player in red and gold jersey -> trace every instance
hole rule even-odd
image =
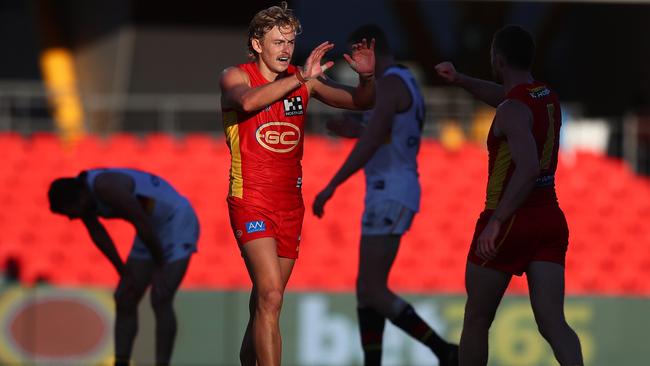
[[[557,95],[545,84],[534,80],[530,71],[534,53],[534,42],[529,33],[517,26],[505,26],[494,35],[491,51],[491,61],[494,74],[500,84],[472,78],[457,72],[451,63],[447,62],[437,65],[435,70],[446,80],[462,87],[497,109],[487,140],[489,161],[486,207],[479,217],[468,257],[466,273],[466,288],[468,295],[460,344],[460,365],[486,365],[488,360],[488,332],[499,304],[512,276],[526,273],[529,287],[531,304],[539,330],[552,347],[555,357],[561,365],[583,365],[580,342],[576,334],[566,322],[564,315],[564,272],[565,256],[568,245],[568,226],[555,194],[555,173],[557,166],[561,119],[560,106]]]
[[[334,45],[326,41],[312,51],[301,69],[290,64],[294,49],[295,39],[302,27],[284,1],[280,6],[274,6],[258,12],[251,22],[249,29],[249,49],[253,62],[225,69],[220,80],[222,95],[221,103],[227,140],[231,153],[230,186],[227,200],[232,228],[253,284],[250,303],[250,319],[240,352],[240,361],[245,365],[281,365],[281,340],[279,326],[279,318],[284,291],[298,253],[304,208],[301,192],[302,177],[301,168],[304,134],[304,122],[309,101],[312,96],[331,106],[357,110],[364,110],[373,107],[375,96],[374,73],[374,40],[353,45],[351,54],[343,57],[359,75],[359,85],[355,88],[337,84],[326,78],[323,72],[334,64],[330,61],[321,65],[322,58]]]

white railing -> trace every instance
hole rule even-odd
[[[84,124],[89,132],[103,133],[115,131],[124,131],[182,133],[188,131],[220,132],[222,128],[220,109],[220,94],[151,94],[119,95],[95,94],[81,96],[84,112]],[[15,131],[26,134],[38,131],[54,131],[54,122],[51,116],[48,98],[53,96],[46,91],[42,84],[35,82],[0,82],[0,131]],[[455,119],[465,126],[470,123],[478,103],[463,90],[448,88],[428,88],[423,91],[427,108],[425,127],[425,134],[429,136],[437,136],[439,125],[435,123],[443,119]],[[307,131],[324,134],[326,120],[341,111],[314,101],[310,104]]]

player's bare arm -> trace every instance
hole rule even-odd
[[[324,103],[333,107],[355,110],[366,110],[371,108],[375,103],[375,79],[374,75],[375,63],[375,56],[374,51],[375,43],[374,39],[369,42],[365,39],[360,42],[352,46],[352,51],[350,55],[344,53],[344,58],[353,70],[359,74],[359,83],[356,88],[337,83],[325,77],[319,77],[308,82],[311,94],[316,98]]]
[[[257,111],[279,100],[288,93],[297,88],[303,83],[314,80],[323,74],[325,70],[333,65],[331,61],[321,65],[321,61],[325,53],[335,46],[328,42],[324,42],[313,50],[307,60],[303,69],[295,74],[287,77],[280,78],[262,86],[251,88],[248,75],[242,70],[236,67],[227,68],[222,74],[220,82],[220,86],[222,94],[222,108],[232,108],[239,111],[248,113]],[[286,39],[281,42],[288,42]]]
[[[398,76],[390,75],[378,81],[377,90],[377,102],[367,125],[349,156],[324,190],[317,195],[313,204],[313,213],[319,217],[323,217],[325,203],[332,197],[337,187],[365,165],[386,140],[390,134],[395,113],[400,109],[400,100],[410,97],[408,90]]]
[[[449,83],[461,87],[469,92],[478,99],[494,107],[496,107],[505,100],[505,91],[503,86],[494,82],[471,77],[457,71],[452,62],[443,62],[436,65],[435,69],[439,76]]]
[[[96,246],[112,264],[115,269],[120,275],[124,272],[125,266],[115,246],[113,241],[105,228],[101,223],[96,215],[90,214],[81,217],[82,220],[93,242]]]
[[[505,136],[515,167],[513,174],[496,209],[490,221],[478,239],[477,255],[485,260],[493,259],[497,253],[495,242],[503,223],[507,221],[528,196],[533,189],[540,170],[539,162],[537,156],[537,146],[531,130],[533,121],[530,110],[521,102],[514,100],[508,100],[498,107],[495,119],[496,133]]]
[[[113,209],[116,214],[133,225],[137,234],[142,240],[149,250],[156,264],[161,265],[164,263],[164,255],[161,242],[149,217],[132,193],[134,188],[134,183],[130,177],[116,173],[103,173],[96,178],[94,186],[97,198]]]
[[[248,76],[245,72],[236,67],[231,67],[223,71],[220,83],[222,95],[221,101],[222,105],[222,109],[232,108],[238,111],[248,113],[257,111],[278,100],[283,96],[298,87],[300,83],[295,76],[283,78],[277,80],[260,87],[251,88]]]

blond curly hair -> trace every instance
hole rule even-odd
[[[296,34],[300,34],[302,30],[301,24],[294,14],[292,10],[288,8],[287,1],[282,1],[279,6],[273,6],[258,12],[251,21],[248,32],[248,49],[249,57],[256,59],[258,55],[252,45],[252,40],[255,39],[262,40],[266,33],[270,31],[273,27],[278,26],[284,33],[284,30],[291,31],[295,31]]]

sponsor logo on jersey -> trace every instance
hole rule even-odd
[[[268,122],[258,127],[256,131],[256,139],[261,146],[268,150],[279,153],[287,153],[295,149],[299,144],[301,137],[301,131],[296,125],[286,122]]]
[[[535,186],[537,188],[550,187],[554,186],[555,181],[554,180],[554,175],[544,175],[546,176],[541,176],[536,179]]]
[[[263,220],[259,220],[257,221],[253,221],[245,223],[247,233],[251,233],[260,232],[266,231],[266,226],[264,221]]]
[[[290,116],[303,115],[304,111],[302,101],[302,99],[299,95],[294,97],[290,97],[283,100],[285,116]]]
[[[537,99],[547,96],[550,94],[550,90],[546,87],[544,86],[543,86],[535,88],[529,89],[528,88],[529,94],[532,98]]]
[[[302,177],[298,177],[300,178],[297,178],[297,182],[296,186],[297,188],[301,188],[302,186]]]

